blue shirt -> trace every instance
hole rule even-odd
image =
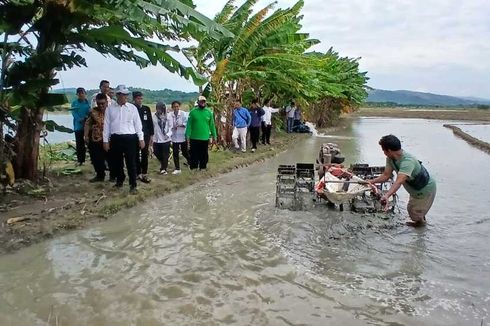
[[[233,110],[233,126],[237,128],[242,128],[247,127],[250,125],[251,121],[251,117],[249,111],[245,108],[241,107]]]
[[[88,117],[90,109],[90,104],[88,100],[80,101],[77,99],[72,102],[71,107],[72,114],[73,118],[73,127],[74,131],[80,131],[84,129],[84,123],[86,118]]]
[[[255,108],[257,109],[252,109],[250,110],[251,118],[251,126],[254,127],[261,127],[262,117],[265,113],[265,111],[261,108]]]

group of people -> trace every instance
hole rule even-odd
[[[116,182],[114,186],[118,188],[122,187],[126,177],[124,170],[125,164],[129,180],[130,192],[136,192],[138,179],[146,184],[152,181],[148,176],[148,160],[150,153],[150,148],[160,162],[160,174],[168,174],[168,164],[171,148],[173,152],[174,170],[172,174],[181,174],[180,157],[181,153],[190,169],[206,169],[208,160],[208,144],[211,138],[216,138],[216,131],[213,113],[207,106],[205,97],[199,97],[195,108],[188,113],[180,109],[181,102],[175,100],[171,104],[171,110],[167,110],[165,103],[159,101],[156,105],[156,112],[152,113],[148,106],[143,105],[143,94],[137,91],[132,93],[132,103],[128,101],[130,92],[123,84],[114,89],[115,99],[110,95],[111,88],[108,80],[102,80],[99,86],[100,92],[94,95],[89,103],[84,87],[76,89],[77,99],[72,102],[71,109],[76,142],[77,161],[81,166],[85,161],[87,147],[96,174],[89,182],[100,182],[105,180],[107,170],[109,170],[109,181]]]
[[[114,91],[115,99],[110,95],[111,88],[108,80],[102,80],[99,86],[100,92],[94,95],[89,102],[85,88],[76,89],[77,99],[71,104],[78,165],[85,162],[86,148],[88,148],[96,175],[89,182],[100,182],[105,180],[107,170],[109,170],[109,180],[115,182],[115,187],[121,188],[126,177],[124,171],[125,163],[129,180],[130,192],[136,192],[137,179],[148,184],[151,180],[148,176],[148,162],[150,147],[160,163],[160,174],[168,174],[168,163],[172,147],[175,168],[172,174],[181,174],[179,154],[181,153],[190,169],[206,169],[208,161],[208,145],[217,137],[213,112],[207,106],[206,97],[198,96],[197,105],[188,113],[181,110],[179,101],[172,101],[170,111],[163,102],[156,103],[156,112],[152,113],[149,107],[143,105],[143,94],[137,91],[132,93],[132,103],[128,102],[130,91],[123,85],[118,85]],[[395,170],[398,174],[393,186],[381,198],[381,202],[386,204],[389,197],[395,194],[402,184],[410,195],[407,209],[411,220],[410,225],[416,226],[425,225],[425,217],[432,205],[436,192],[436,184],[422,164],[414,157],[401,149],[401,141],[393,135],[386,135],[379,142],[386,157],[386,167],[382,175],[366,182],[372,185],[388,180]],[[251,152],[255,151],[260,140],[262,144],[270,144],[272,124],[272,114],[279,112],[268,100],[262,108],[257,99],[252,100],[250,110],[243,107],[238,98],[233,105],[232,123],[233,127],[232,138],[235,149],[246,153],[247,133],[250,132]],[[300,110],[292,102],[286,109],[287,121],[287,131],[292,133],[295,120],[301,120]]]
[[[240,100],[238,99],[233,102],[232,126],[233,126],[232,138],[235,150],[238,151],[246,152],[247,134],[250,132],[251,152],[256,152],[259,141],[264,145],[271,145],[270,141],[272,126],[272,113],[276,113],[280,110],[271,106],[271,101],[267,100],[263,107],[260,107],[258,99],[252,100],[250,109],[244,108]]]

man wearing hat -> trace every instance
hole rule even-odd
[[[211,140],[216,139],[216,131],[214,119],[214,115],[211,109],[207,108],[206,99],[204,96],[199,96],[197,106],[190,111],[186,127],[185,135],[190,144],[190,159],[189,166],[191,170],[198,168],[204,171],[207,167],[208,159],[208,145],[211,136]]]
[[[115,91],[117,100],[107,108],[104,119],[103,142],[104,149],[107,151],[111,148],[112,156],[112,165],[116,179],[115,187],[121,188],[125,179],[123,158],[125,160],[130,186],[130,193],[136,193],[136,158],[138,142],[141,149],[145,147],[144,137],[141,120],[137,108],[132,104],[127,101],[130,92],[125,85],[118,85]]]
[[[141,120],[143,133],[144,135],[145,147],[141,149],[137,148],[136,163],[136,170],[138,179],[145,183],[149,183],[151,180],[147,175],[148,169],[148,165],[149,147],[153,143],[154,129],[151,111],[148,106],[143,105],[143,95],[141,91],[136,91],[132,93],[133,98],[133,102],[137,109]]]

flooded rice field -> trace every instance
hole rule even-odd
[[[490,182],[490,156],[470,146],[442,125],[444,121],[405,119],[360,118],[334,136],[310,138],[272,160],[251,166],[193,186],[177,193],[154,200],[118,214],[105,223],[27,248],[13,254],[0,257],[0,325],[232,325],[488,325],[490,310],[490,203],[486,187]],[[405,149],[417,156],[438,181],[438,194],[425,228],[413,229],[405,226],[407,194],[400,190],[400,208],[394,216],[361,215],[320,207],[307,212],[279,210],[274,207],[275,176],[278,164],[313,161],[322,142],[338,142],[349,162],[385,163],[377,142],[386,133],[393,133],[401,138]]]

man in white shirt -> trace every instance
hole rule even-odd
[[[186,139],[185,138],[185,133],[188,116],[187,112],[180,110],[181,103],[178,101],[173,101],[171,105],[173,112],[168,115],[173,120],[172,141],[173,156],[175,169],[172,174],[180,174],[179,149],[186,160],[188,166],[189,162],[189,157]]]
[[[132,104],[127,102],[129,91],[125,85],[118,85],[115,91],[117,100],[110,105],[106,110],[104,118],[103,143],[104,150],[108,151],[111,150],[111,156],[112,166],[116,180],[115,188],[121,188],[125,179],[123,158],[125,160],[130,186],[130,193],[136,193],[136,158],[138,141],[140,149],[145,147],[141,120],[137,108]]]
[[[107,99],[107,106],[109,107],[112,103],[112,99],[110,95],[109,94],[110,90],[111,90],[109,81],[105,80],[101,80],[99,84],[99,88],[100,92],[93,95],[91,101],[91,109],[96,108],[97,106],[96,100],[96,96],[99,94],[105,94]]]
[[[293,100],[287,108],[286,106],[287,122],[287,131],[288,133],[292,133],[293,126],[294,120],[294,116],[296,109],[294,101]]]
[[[263,108],[265,112],[265,113],[262,117],[262,131],[261,140],[262,144],[266,144],[270,145],[270,140],[272,125],[272,113],[276,113],[279,112],[279,109],[273,108],[271,106],[271,99],[267,100]]]

